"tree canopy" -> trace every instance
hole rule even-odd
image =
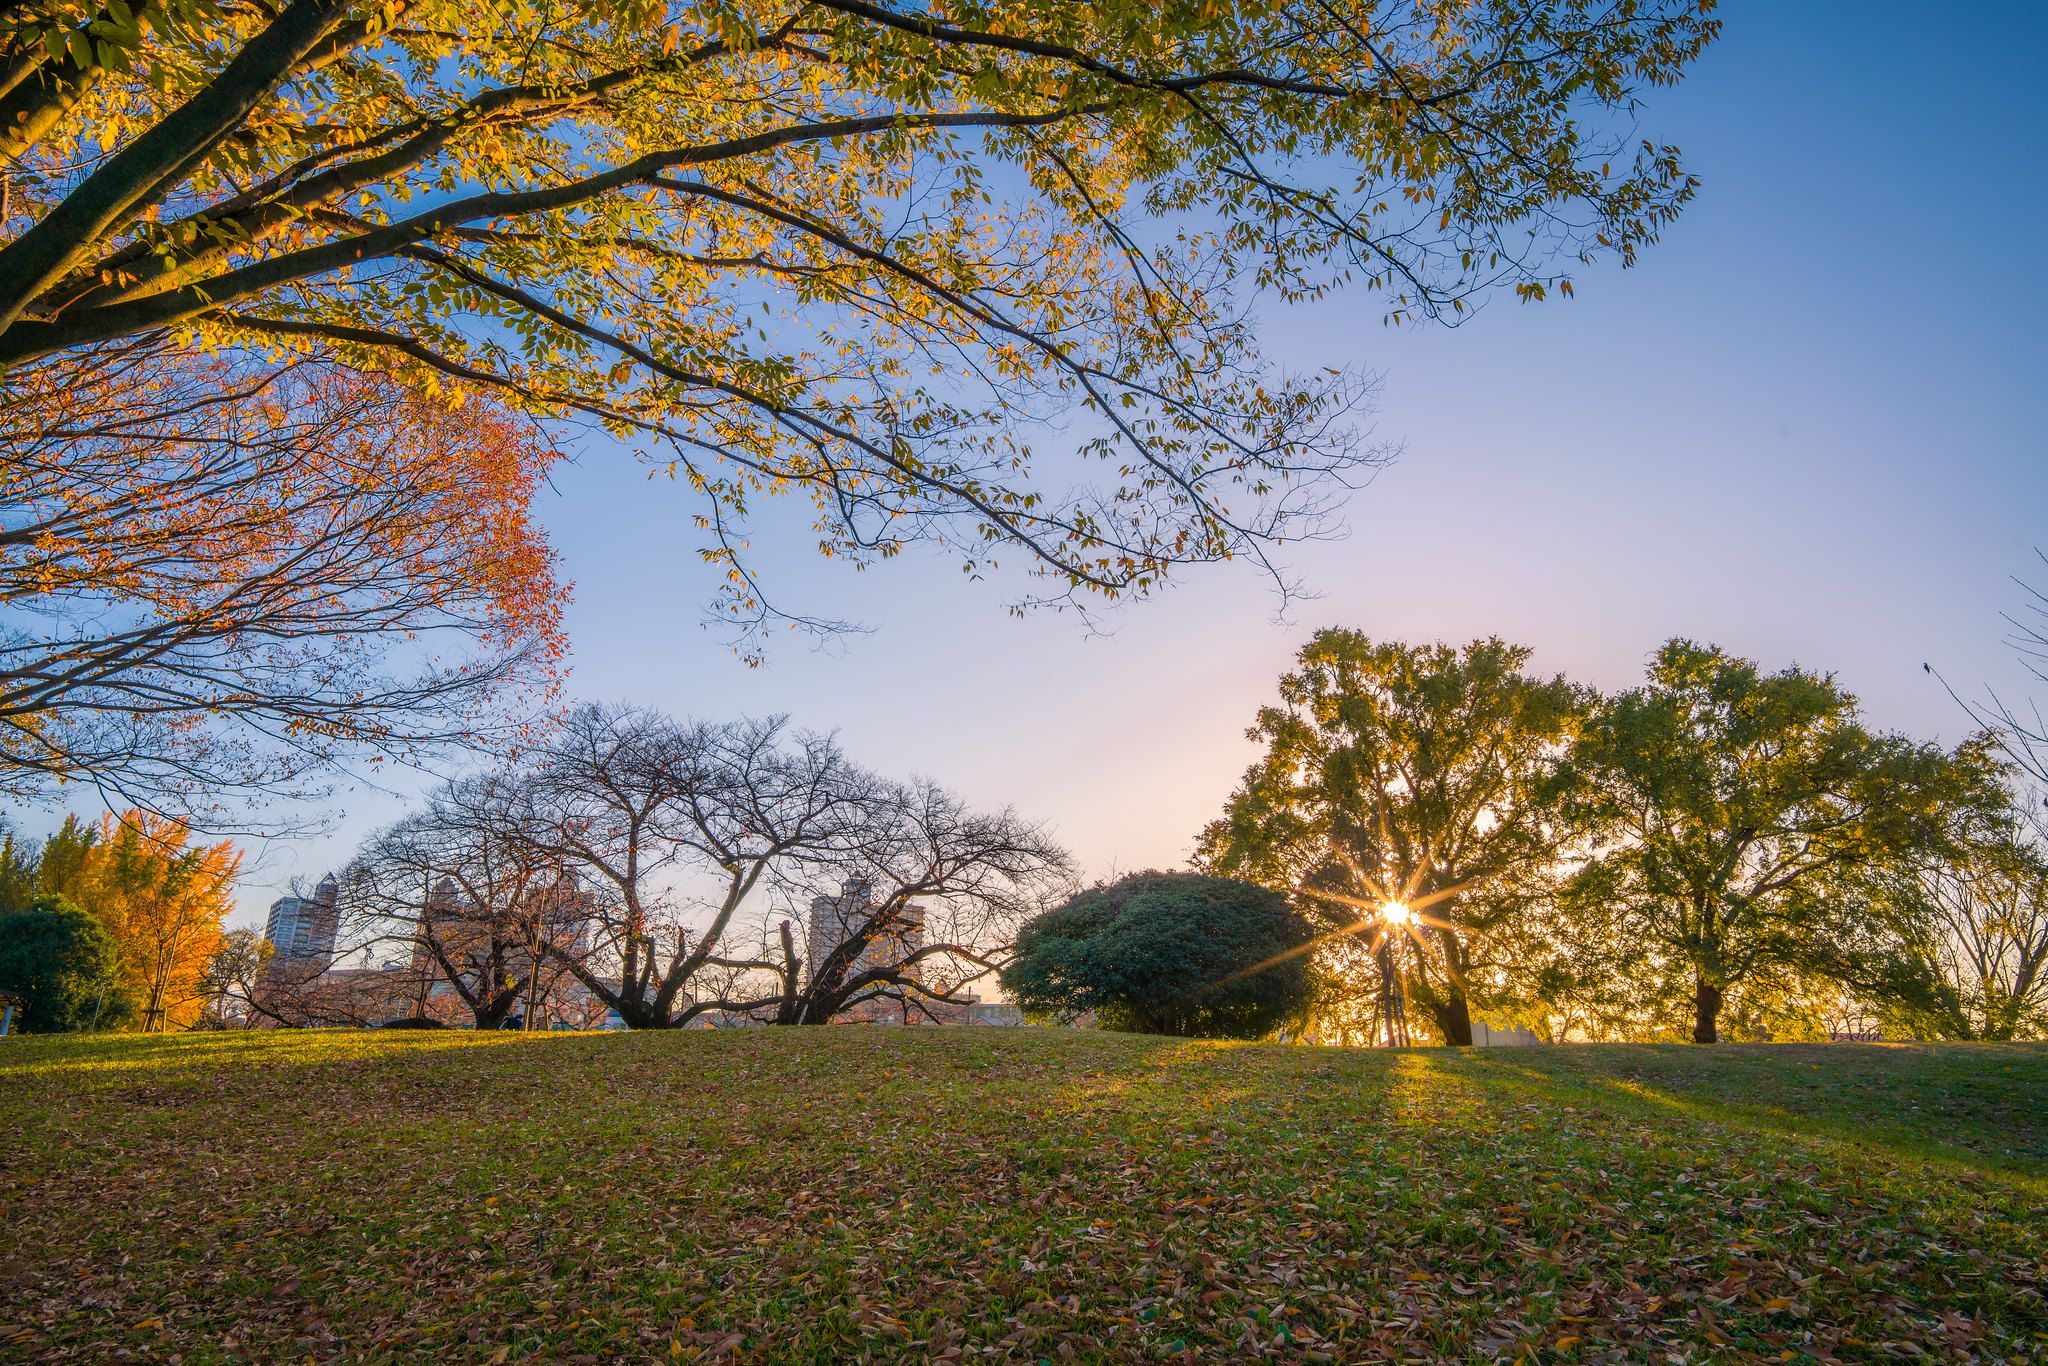
[[[19,1023],[24,1032],[60,1032],[119,1024],[126,1018],[131,1003],[117,974],[118,954],[113,940],[98,920],[61,895],[41,896],[22,909],[0,912],[0,987],[21,994],[27,1001]]]
[[[915,1019],[962,1010],[971,984],[993,974],[1019,923],[1069,884],[1067,857],[1038,826],[1007,809],[979,810],[927,777],[895,781],[851,762],[830,735],[797,730],[781,717],[723,723],[681,720],[624,705],[581,705],[564,716],[546,743],[493,770],[441,786],[422,809],[371,835],[338,883],[341,957],[385,958],[395,945],[405,960],[373,975],[378,989],[354,994],[316,962],[292,981],[273,965],[252,1008],[282,1020],[367,1022],[399,986],[414,1000],[464,1006],[479,1027],[496,1027],[512,1016],[610,1013],[628,1028],[676,1028],[735,1020],[813,1026],[890,1006]]]
[[[1953,1037],[2003,1041],[2048,1036],[2048,822],[2037,803],[2011,813],[2010,819],[1971,823],[1951,854],[1925,859],[1911,873],[1902,895],[1921,908],[1928,929],[1913,944],[1933,969],[1931,976],[1943,985],[1941,1031]]]
[[[15,852],[10,838],[3,855],[13,874],[0,891],[0,910],[13,909],[25,890],[83,909],[104,932],[114,953],[122,998],[133,1004],[136,1025],[149,1032],[184,1028],[198,1019],[205,1005],[202,979],[219,943],[241,857],[231,843],[197,844],[183,825],[132,809],[91,823],[69,816],[33,855]],[[114,1023],[102,1010],[102,1024]]]
[[[0,795],[35,802],[67,783],[92,783],[107,799],[207,821],[248,813],[256,799],[315,791],[338,758],[414,757],[449,740],[502,736],[547,696],[559,657],[562,589],[529,505],[555,454],[527,422],[479,401],[457,413],[384,377],[356,373],[321,355],[268,363],[248,356],[203,356],[146,339],[85,348],[14,370],[0,389]]]
[[[1415,973],[1409,987],[1447,1042],[1472,1042],[1470,998],[1507,959],[1495,941],[1542,889],[1568,833],[1559,799],[1566,746],[1589,702],[1572,684],[1524,674],[1530,650],[1492,638],[1457,647],[1373,641],[1355,630],[1318,631],[1280,684],[1281,704],[1263,709],[1248,735],[1266,746],[1219,818],[1203,833],[1198,859],[1211,870],[1295,891],[1304,910],[1335,936],[1378,933],[1382,905],[1402,907]]]
[[[1890,906],[1870,877],[1940,845],[1953,811],[1971,802],[1997,803],[1988,768],[1970,758],[1866,728],[1853,698],[1832,679],[1792,667],[1772,674],[1719,648],[1673,639],[1654,657],[1646,684],[1612,698],[1589,727],[1574,757],[1598,841],[1571,894],[1617,938],[1646,946],[1653,956],[1644,966],[1686,997],[1694,1041],[1713,1042],[1731,989],[1800,970],[1838,981],[1892,969],[1900,943],[1876,921]]]
[[[883,0],[292,1],[256,6],[194,0],[13,5],[0,18],[0,151],[11,165],[0,222],[0,372],[97,344],[163,333],[184,347],[324,348],[348,363],[607,430],[640,446],[696,495],[690,509],[726,579],[725,612],[742,625],[770,613],[740,547],[759,502],[787,492],[810,502],[822,551],[859,560],[937,541],[976,573],[1015,556],[1051,576],[1051,596],[1143,594],[1185,562],[1251,556],[1327,525],[1328,492],[1375,462],[1349,417],[1363,395],[1355,375],[1280,373],[1261,356],[1247,312],[1259,295],[1299,301],[1343,286],[1371,291],[1391,318],[1457,317],[1496,287],[1533,299],[1571,288],[1570,270],[1601,255],[1632,261],[1695,193],[1677,152],[1634,127],[1644,93],[1678,79],[1716,31],[1709,0],[1493,0],[1452,7],[1280,0],[898,4]]]
[[[1091,888],[1026,923],[1018,934],[1014,957],[1000,975],[1004,986],[1025,1010],[1069,1016],[1092,1011],[1105,1027],[1186,1037],[1258,1038],[1303,1014],[1315,989],[1309,951],[1315,932],[1284,895],[1248,883],[1191,873],[1149,871]]]

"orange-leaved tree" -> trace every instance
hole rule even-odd
[[[345,754],[406,755],[448,740],[489,736],[527,716],[554,685],[563,592],[530,505],[554,455],[529,423],[476,398],[460,404],[313,357],[201,356],[146,339],[74,351],[12,372],[0,388],[0,628],[0,795],[33,801],[66,782],[89,781],[113,801],[191,817],[233,796],[303,790],[305,780]]]
[[[203,975],[222,942],[222,922],[232,908],[231,895],[241,856],[231,843],[193,844],[187,828],[138,810],[117,817],[109,813],[101,820],[69,894],[103,923],[118,947],[118,969],[135,1004],[137,1026],[149,1033],[189,1027],[204,1009]]]

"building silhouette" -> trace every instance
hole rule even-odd
[[[885,911],[873,898],[871,881],[857,877],[845,880],[838,895],[819,895],[812,898],[807,921],[806,972],[813,982],[829,958],[853,938],[868,936],[853,962],[846,965],[843,976],[852,977],[871,968],[897,964],[923,946],[923,910],[913,903],[902,908],[888,925],[869,928]]]
[[[852,940],[864,940],[850,962],[844,963],[837,980],[848,982],[871,970],[888,970],[904,980],[884,993],[853,1004],[833,1014],[833,1023],[924,1025],[1021,1023],[1021,1015],[1008,1003],[984,1002],[977,996],[927,982],[923,964],[914,958],[926,945],[926,910],[914,901],[891,910],[874,898],[872,885],[866,878],[847,878],[837,895],[818,895],[811,900],[806,927],[806,978],[815,985],[827,960]]]

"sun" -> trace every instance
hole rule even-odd
[[[1391,925],[1407,925],[1413,921],[1415,915],[1405,902],[1398,900],[1387,900],[1380,905],[1379,910],[1382,920]]]

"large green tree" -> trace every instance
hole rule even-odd
[[[1716,31],[1709,0],[1329,0],[565,0],[274,0],[33,0],[0,8],[0,371],[61,361],[80,347],[162,331],[191,346],[299,346],[602,428],[637,443],[684,484],[738,622],[768,612],[740,550],[747,518],[772,493],[808,499],[825,553],[865,560],[922,540],[947,545],[974,571],[1014,557],[1050,575],[1053,595],[1145,593],[1178,563],[1250,556],[1321,525],[1329,505],[1302,484],[1346,477],[1375,460],[1345,418],[1362,391],[1352,375],[1281,375],[1261,357],[1246,311],[1257,294],[1293,301],[1355,286],[1397,318],[1454,317],[1495,287],[1539,299],[1596,256],[1632,260],[1695,192],[1677,153],[1634,126],[1645,92],[1678,79]]]
[[[1333,629],[1317,633],[1280,684],[1281,704],[1262,709],[1249,735],[1266,746],[1219,818],[1202,835],[1199,859],[1210,870],[1296,891],[1299,903],[1333,935],[1377,934],[1382,905],[1395,904],[1414,916],[1402,932],[1413,936],[1411,991],[1449,1044],[1471,1044],[1471,998],[1499,981],[1512,962],[1493,947],[1540,890],[1569,831],[1559,818],[1563,754],[1586,703],[1580,691],[1560,678],[1543,679],[1524,672],[1531,651],[1491,637],[1462,647],[1374,641],[1357,631]]]
[[[132,1006],[118,977],[115,942],[98,920],[63,896],[43,896],[21,910],[0,914],[0,988],[19,993],[27,999],[20,1026],[27,1032],[60,1032],[121,1023]]]
[[[1877,879],[1942,846],[1953,811],[1984,798],[1992,773],[1980,758],[1869,730],[1853,698],[1830,677],[1790,668],[1772,674],[1717,647],[1675,639],[1655,654],[1645,685],[1611,698],[1589,725],[1574,753],[1586,815],[1599,834],[1569,893],[1569,902],[1613,940],[1645,947],[1670,999],[1683,998],[1695,1042],[1715,1043],[1732,990],[1811,977],[1896,986],[1903,940],[1882,922],[1889,904]]]
[[[1306,1011],[1314,990],[1309,953],[1314,930],[1281,893],[1247,883],[1190,873],[1150,871],[1090,888],[1022,926],[1013,958],[1000,975],[1004,986],[1026,1010],[1063,1014],[1093,1011],[1106,1027],[1184,1037],[1259,1038]]]

